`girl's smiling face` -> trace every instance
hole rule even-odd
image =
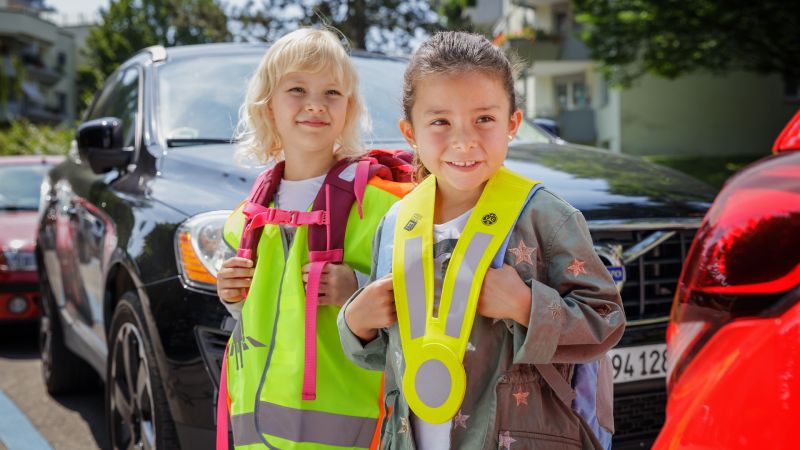
[[[512,112],[508,94],[499,78],[478,71],[472,71],[455,74],[430,75],[418,80],[411,115],[411,121],[401,120],[400,127],[409,143],[415,148],[423,164],[437,179],[437,185],[443,196],[451,198],[473,198],[477,200],[485,183],[502,165],[507,153],[509,141],[513,138],[522,120],[522,113],[518,110]]]
[[[293,72],[284,76],[278,84],[269,103],[269,109],[283,144],[286,157],[294,156],[303,157],[318,152],[325,152],[332,155],[332,148],[344,129],[348,104],[346,88],[328,72],[311,73],[307,72]]]

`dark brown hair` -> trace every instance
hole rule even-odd
[[[497,78],[501,82],[507,93],[511,114],[517,107],[514,83],[515,66],[502,51],[482,35],[455,31],[437,32],[426,41],[421,46],[413,55],[405,72],[402,103],[405,119],[411,123],[411,113],[415,100],[416,87],[425,77],[433,75],[450,75],[467,72],[478,71]],[[418,152],[414,151],[415,181],[419,182],[429,174],[419,159]]]

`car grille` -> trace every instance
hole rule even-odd
[[[615,427],[617,431],[614,437],[614,449],[635,448],[649,448],[660,430],[664,422],[667,397],[666,391],[662,389],[656,392],[649,392],[640,394],[621,396],[615,396],[614,405]]]
[[[625,264],[625,280],[621,291],[621,295],[628,322],[653,319],[662,319],[668,317],[682,267],[696,230],[627,230],[621,231],[599,230],[592,233],[595,244],[610,246],[616,245],[627,251],[638,245],[644,246],[649,242],[658,242],[639,256]]]

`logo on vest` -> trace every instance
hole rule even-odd
[[[241,324],[241,322],[238,322],[232,333],[231,340],[228,347],[228,358],[234,358],[235,365],[234,366],[236,370],[240,370],[244,365],[243,353],[253,347],[265,347],[265,344],[249,336],[244,336]]]
[[[482,219],[482,223],[487,226],[495,224],[497,222],[497,218],[496,214],[492,213],[491,213],[484,215]]]
[[[413,214],[411,219],[410,219],[403,228],[407,231],[412,231],[416,225],[417,225],[418,221],[422,219],[422,215],[416,213],[414,214]]]

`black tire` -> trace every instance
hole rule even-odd
[[[134,292],[126,292],[120,299],[115,309],[111,322],[108,344],[109,352],[107,363],[107,372],[105,398],[107,422],[111,449],[178,449],[179,445],[160,375],[156,366],[152,344],[141,317],[141,305],[138,298]]]
[[[42,309],[39,327],[39,347],[41,358],[43,380],[49,394],[54,395],[81,392],[97,388],[99,380],[98,374],[88,363],[75,354],[66,346],[61,322],[46,275],[42,273],[41,291],[42,297],[41,303]]]

